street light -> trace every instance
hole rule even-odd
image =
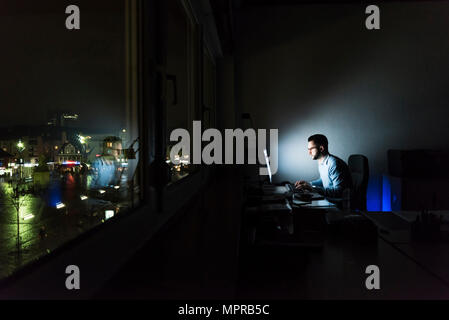
[[[78,138],[79,138],[79,142],[82,144],[84,144],[87,142],[85,141],[86,139],[87,138],[81,135],[79,135]]]
[[[22,153],[25,149],[25,146],[23,142],[19,139],[19,142],[17,144],[17,149],[19,153],[20,158],[19,162],[20,170],[20,179],[22,179],[23,164]]]
[[[87,145],[89,141],[92,137],[90,136],[83,136],[79,134],[78,137],[78,139],[81,144],[85,144]]]
[[[25,147],[22,141],[20,139],[19,142],[17,144],[17,148],[19,152],[22,152],[25,148]]]
[[[83,162],[87,160],[87,155],[89,147],[89,142],[92,137],[90,136],[84,136],[80,134],[78,134],[78,140],[82,147],[82,152]]]

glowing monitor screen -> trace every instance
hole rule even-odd
[[[272,183],[272,176],[269,160],[268,156],[267,151],[268,150],[264,149],[265,162],[266,162],[269,178],[270,183]]]

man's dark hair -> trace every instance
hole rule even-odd
[[[326,136],[321,134],[314,134],[308,138],[308,142],[312,141],[319,146],[323,146],[326,151],[328,150],[328,140]]]

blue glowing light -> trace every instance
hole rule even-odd
[[[391,212],[391,186],[389,177],[387,175],[383,175],[382,178],[382,211],[389,212]]]
[[[367,211],[374,211],[391,212],[391,202],[392,198],[391,193],[391,184],[389,176],[385,175],[373,175],[375,176],[370,176],[368,185],[367,196]]]
[[[381,181],[380,177],[376,176],[370,176],[368,184],[367,193],[367,211],[382,211],[381,194],[381,187],[382,189]]]

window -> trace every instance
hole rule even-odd
[[[203,87],[203,129],[211,128],[215,128],[216,123],[215,119],[216,115],[216,69],[214,60],[212,55],[206,46],[203,51],[203,75],[202,79]]]
[[[192,137],[193,120],[200,120],[200,114],[198,111],[198,94],[196,90],[198,86],[198,27],[193,15],[188,1],[177,0],[168,2],[168,17],[167,26],[168,30],[167,49],[167,103],[166,108],[167,126],[167,160],[170,166],[170,171],[171,183],[186,177],[197,169],[194,165],[190,164],[190,159],[180,159],[181,163],[177,165],[170,163],[170,153],[171,149],[177,142],[169,142],[170,134],[174,129],[181,128],[188,130]]]
[[[2,74],[15,80],[7,83],[5,101],[14,101],[15,105],[0,120],[0,138],[2,147],[12,154],[0,176],[0,200],[2,204],[2,216],[0,221],[0,280],[25,264],[54,250],[70,240],[118,215],[127,214],[141,202],[138,165],[140,153],[138,121],[136,47],[136,13],[120,0],[108,1],[106,11],[94,1],[82,0],[76,2],[82,9],[86,22],[79,31],[69,32],[63,28],[57,28],[65,14],[59,0],[48,0],[43,4],[10,2],[0,20],[0,30],[10,30],[2,34],[4,42],[12,44],[9,49],[0,51],[0,60],[9,62],[2,68]],[[14,203],[20,203],[17,211]]]

